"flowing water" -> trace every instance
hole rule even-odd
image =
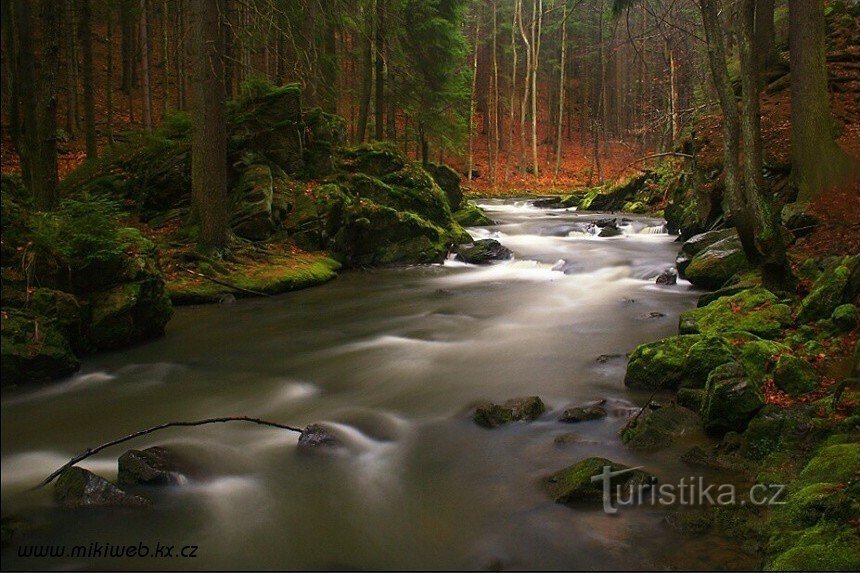
[[[626,449],[617,436],[626,419],[648,397],[624,388],[625,354],[641,343],[676,333],[678,313],[693,306],[696,294],[684,280],[671,287],[654,285],[654,277],[671,264],[678,246],[660,227],[662,221],[635,216],[622,223],[623,236],[598,239],[591,223],[602,215],[533,208],[528,202],[489,201],[483,205],[499,225],[470,230],[476,238],[494,237],[513,250],[516,259],[484,268],[461,263],[345,273],[332,283],[310,290],[228,304],[178,309],[162,340],[87,360],[80,374],[59,384],[4,395],[2,406],[2,486],[4,514],[20,509],[42,524],[27,542],[72,545],[99,543],[197,546],[196,558],[97,558],[27,559],[5,550],[3,568],[368,568],[372,569],[435,568],[593,569],[749,566],[733,546],[714,538],[684,538],[665,525],[661,508],[641,507],[606,516],[598,506],[568,507],[554,503],[541,488],[541,477],[593,454],[648,468],[667,480],[691,474],[674,453],[644,454]],[[348,446],[337,455],[301,455],[294,433],[239,423],[162,431],[127,446],[171,445],[209,469],[208,475],[179,487],[149,490],[153,508],[62,512],[51,507],[50,491],[23,492],[83,448],[165,421],[197,419],[224,415],[250,415],[294,425],[325,421]],[[469,407],[480,399],[502,400],[539,394],[551,410],[536,422],[486,430],[470,422]],[[610,417],[569,426],[556,421],[564,407],[607,398]],[[122,445],[80,464],[112,480]]]

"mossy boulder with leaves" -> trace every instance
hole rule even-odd
[[[728,297],[722,297],[703,307],[690,310],[681,314],[679,331],[683,334],[701,334],[714,335],[735,331],[744,331],[765,338],[776,338],[782,330],[793,322],[790,307],[780,302],[778,298],[769,291],[762,288],[751,288]]]

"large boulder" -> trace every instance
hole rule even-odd
[[[732,277],[738,273],[750,270],[752,267],[745,254],[739,238],[735,236],[730,236],[715,243],[705,248],[693,257],[683,271],[686,279],[696,286],[712,290],[720,288]]]
[[[852,256],[832,263],[815,281],[810,292],[801,302],[800,309],[797,316],[799,322],[809,322],[819,319],[829,318],[837,307],[845,303],[853,302],[854,298],[858,295],[860,276],[860,256]]]
[[[683,367],[684,375],[682,386],[686,388],[704,388],[709,374],[714,369],[723,364],[733,361],[735,353],[732,348],[724,338],[716,336],[706,336],[691,346],[684,360]]]
[[[54,492],[55,501],[64,508],[109,507],[143,507],[151,504],[148,499],[126,492],[103,478],[85,469],[74,466],[64,470],[57,479]]]
[[[790,307],[779,302],[776,296],[764,288],[752,288],[740,292],[734,295],[718,299],[706,306],[681,313],[679,330],[683,334],[698,334],[717,335],[733,331],[742,331],[766,338],[776,338],[784,328],[793,322]]]
[[[460,185],[461,179],[458,173],[446,165],[429,163],[424,169],[431,175],[436,183],[445,192],[452,212],[460,209],[463,199],[463,195]]]
[[[615,498],[619,492],[626,494],[639,488],[643,489],[651,486],[656,481],[651,475],[644,471],[637,469],[599,457],[590,457],[556,472],[544,478],[544,487],[552,498],[558,503],[567,503],[581,501],[599,501],[603,499],[603,479],[592,480],[604,474],[604,468],[609,467],[611,472],[624,472],[610,478],[610,497]]]
[[[44,382],[70,375],[79,369],[80,363],[73,352],[68,335],[52,320],[44,321],[41,317],[30,314],[4,310],[2,320],[1,354],[0,366],[2,385],[8,386],[31,382]]]
[[[797,396],[813,390],[817,388],[819,383],[819,377],[812,365],[804,359],[788,354],[784,354],[779,357],[776,363],[773,374],[775,384],[779,388],[791,396]]]
[[[498,404],[490,402],[479,404],[475,409],[472,416],[473,421],[480,426],[487,428],[494,428],[514,421],[532,421],[536,419],[546,411],[546,406],[539,397],[534,396],[509,399],[502,404]]]
[[[512,251],[494,239],[481,239],[471,244],[461,245],[457,248],[457,259],[464,262],[472,264],[489,264],[494,261],[511,259],[513,255]]]
[[[672,336],[656,342],[641,345],[634,350],[629,359],[624,382],[627,387],[650,390],[676,390],[684,378],[684,366],[687,355],[692,346],[703,339],[698,335]]]
[[[745,430],[749,422],[764,405],[764,398],[760,385],[748,377],[740,363],[728,363],[717,368],[708,376],[705,401],[702,408],[703,427],[708,433],[722,435],[730,431],[741,432]]]
[[[726,238],[737,237],[737,232],[734,228],[725,229],[710,231],[692,236],[684,242],[680,251],[676,259],[676,266],[681,276],[684,276],[686,269],[693,257],[712,245]]]

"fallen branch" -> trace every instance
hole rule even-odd
[[[177,265],[179,269],[183,270],[191,274],[211,281],[217,284],[239,291],[248,293],[257,296],[262,296],[269,297],[269,294],[242,287],[204,274],[190,269],[181,265]]]
[[[245,416],[229,417],[212,418],[195,421],[168,422],[142,430],[136,432],[100,445],[94,448],[89,448],[84,452],[74,457],[65,464],[52,473],[32,490],[39,489],[49,484],[67,469],[89,457],[96,454],[105,449],[157,431],[171,427],[186,427],[199,426],[207,424],[240,421],[258,424],[296,432],[301,434],[304,430],[291,426]]]
[[[643,161],[656,158],[667,156],[671,156],[682,157],[690,159],[694,158],[692,155],[684,153],[678,152],[664,152],[646,156],[635,160],[626,166],[621,170],[622,173],[634,165]]]

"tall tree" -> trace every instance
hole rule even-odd
[[[798,191],[798,201],[805,202],[812,200],[817,194],[841,183],[856,167],[834,139],[829,98],[824,37],[825,31],[823,0],[791,0],[789,21],[790,33],[792,149],[792,179]]]
[[[140,17],[139,21],[140,31],[140,48],[141,70],[143,94],[143,111],[144,129],[151,130],[153,125],[152,120],[152,103],[151,80],[150,67],[148,21],[148,0],[140,0]]]
[[[224,0],[190,0],[191,14],[192,90],[194,104],[192,114],[193,127],[192,144],[192,190],[193,212],[200,225],[199,243],[202,248],[220,250],[226,246],[228,234],[227,158],[226,110],[224,78],[224,51],[222,27],[225,4]]]
[[[385,22],[385,0],[376,0],[376,14],[374,47],[375,51],[375,106],[374,137],[378,140],[382,140],[384,136],[384,130],[383,117],[385,105],[385,63],[384,59],[385,55],[385,36],[384,32]]]
[[[94,79],[92,35],[92,8],[90,0],[80,0],[79,9],[79,15],[78,36],[81,47],[82,55],[83,102],[84,108],[85,146],[87,159],[97,159],[98,151],[96,132],[95,98],[94,93],[95,86]]]

